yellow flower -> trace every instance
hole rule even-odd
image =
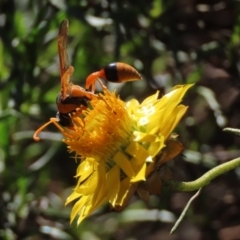
[[[186,111],[187,107],[179,104],[187,90],[192,86],[190,85],[178,85],[160,99],[158,92],[144,100],[141,104],[134,99],[126,103],[119,99],[116,94],[108,91],[107,89],[95,99],[90,102],[91,106],[83,114],[80,118],[76,113],[72,118],[74,125],[74,129],[60,128],[65,137],[63,141],[67,144],[70,151],[76,153],[76,157],[82,159],[76,174],[78,182],[72,193],[68,198],[66,204],[76,199],[71,215],[71,222],[78,214],[78,224],[101,205],[107,201],[116,209],[120,209],[125,206],[128,200],[136,190],[140,181],[145,181],[147,176],[154,171],[154,157],[164,149],[166,141]]]
[[[76,159],[80,159],[80,163],[78,167],[76,177],[78,181],[72,193],[67,199],[66,204],[75,200],[71,215],[71,222],[78,216],[78,224],[100,206],[105,202],[109,202],[114,209],[122,209],[136,190],[143,199],[147,198],[148,193],[156,193],[160,191],[148,186],[154,182],[156,186],[161,187],[158,178],[158,169],[164,162],[168,161],[182,150],[171,150],[176,148],[175,139],[170,136],[172,132],[188,108],[180,103],[186,91],[193,85],[179,85],[173,88],[170,92],[159,99],[159,92],[145,99],[141,104],[134,99],[126,103],[121,100],[114,92],[104,89],[102,94],[97,95],[97,97],[90,101],[89,107],[80,116],[77,112],[72,115],[73,128],[65,128],[59,125],[56,119],[49,120],[58,127],[65,137],[63,141],[67,144],[70,151],[76,153]],[[161,153],[161,157],[156,157]]]

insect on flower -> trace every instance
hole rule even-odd
[[[136,69],[127,64],[119,62],[109,64],[100,70],[89,75],[86,80],[85,89],[78,85],[73,84],[70,79],[74,71],[74,67],[68,64],[67,43],[69,24],[68,20],[63,20],[60,26],[58,36],[58,50],[60,67],[61,83],[61,90],[56,99],[56,102],[58,110],[56,118],[51,118],[49,122],[40,127],[35,133],[33,138],[38,141],[39,139],[38,135],[45,127],[51,123],[59,123],[61,126],[70,128],[73,127],[72,118],[72,113],[76,112],[79,114],[88,107],[88,102],[97,97],[95,93],[96,85],[97,80],[103,89],[106,88],[100,79],[104,79],[111,82],[121,83],[122,82],[138,80],[142,79],[141,76]],[[88,90],[91,88],[91,91]]]
[[[87,90],[91,87],[92,92],[95,92],[95,84],[97,80],[99,81],[101,86],[103,86],[103,85],[100,80],[100,78],[104,79],[110,82],[119,83],[124,82],[138,80],[142,80],[141,76],[136,69],[127,64],[119,62],[115,62],[117,63],[111,63],[106,66],[100,70],[91,74],[87,77],[85,87]]]

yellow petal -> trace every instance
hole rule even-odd
[[[129,191],[131,185],[130,180],[129,178],[127,178],[123,179],[120,183],[120,189],[118,194],[117,199],[115,202],[115,203],[114,207],[118,206],[122,206],[124,202],[124,200],[126,197]]]
[[[95,190],[98,184],[98,175],[96,170],[91,176],[90,178],[89,178],[77,187],[75,189],[76,192],[83,195],[88,195],[94,193]]]
[[[152,142],[156,140],[157,136],[152,134],[142,132],[138,131],[134,131],[133,133],[135,137],[134,140],[134,141],[138,142],[142,141],[140,142]]]
[[[106,178],[107,188],[109,201],[114,207],[117,197],[120,187],[120,170],[118,166],[115,166],[109,170],[107,174],[107,180]]]
[[[149,156],[149,154],[147,150],[142,146],[139,143],[135,142],[131,142],[125,150],[125,152],[132,156],[133,157],[137,159],[143,159],[140,161],[146,161],[146,160]]]
[[[77,171],[77,175],[75,176],[80,177],[81,177],[81,181],[83,181],[89,177],[92,173],[94,171],[94,167],[92,163],[91,165],[87,160],[84,160],[84,161],[80,163],[78,168]]]
[[[75,203],[72,209],[70,219],[71,219],[70,222],[72,222],[74,218],[75,218],[77,214],[81,214],[81,213],[83,206],[85,206],[90,203],[89,198],[89,196],[82,196],[80,200]]]
[[[163,96],[172,100],[170,102],[169,100],[169,105],[175,101],[181,101],[186,92],[189,88],[193,86],[193,84],[188,84],[186,85],[178,85],[173,88],[172,89],[172,90],[167,94]]]
[[[149,97],[146,98],[141,104],[142,106],[150,104],[152,104],[157,100],[159,95],[159,91],[157,91],[157,92]]]
[[[159,141],[153,142],[149,145],[148,151],[151,156],[154,157],[160,152],[163,147],[165,147],[164,140],[165,142],[165,139],[163,135],[162,135],[160,136],[159,137]]]
[[[176,126],[179,122],[182,117],[185,113],[187,109],[188,108],[182,105],[179,105],[176,109],[176,110],[175,114],[176,118],[172,118],[174,117],[168,119],[169,124],[166,124],[166,127],[161,129],[160,131],[162,135],[163,134],[167,139],[171,133],[175,128]]]
[[[159,132],[159,128],[160,129],[165,127],[163,123],[163,116],[165,113],[165,109],[162,109],[157,111],[157,114],[155,114],[151,116],[149,116],[149,124],[147,125],[146,132],[150,134],[155,134]]]
[[[76,199],[82,196],[82,195],[74,191],[73,191],[69,197],[67,199],[65,203],[65,205],[66,205]]]
[[[122,152],[118,151],[115,155],[113,159],[116,163],[123,171],[128,177],[132,178],[134,175],[134,173],[132,169],[131,165],[127,156]]]
[[[135,99],[134,99],[130,100],[130,101],[126,103],[127,111],[131,114],[138,108],[139,104],[139,102]]]
[[[98,166],[98,171],[97,169],[98,176],[97,187],[95,188],[95,192],[93,196],[93,206],[99,205],[99,202],[102,202],[107,196],[106,176],[105,166],[102,164]]]
[[[137,172],[136,176],[133,178],[131,180],[132,184],[134,182],[144,181],[146,178],[145,173],[146,175],[146,166],[148,165],[144,164],[143,164],[139,170]],[[135,164],[134,166],[136,166]]]

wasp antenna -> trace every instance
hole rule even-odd
[[[39,133],[45,128],[52,123],[56,124],[54,123],[58,121],[58,119],[56,118],[51,118],[50,121],[49,121],[36,130],[33,136],[33,138],[35,141],[39,141],[40,139],[40,137],[38,137]]]

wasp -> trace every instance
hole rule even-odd
[[[69,25],[68,20],[64,20],[61,24],[59,29],[58,38],[58,50],[60,67],[61,85],[61,91],[58,95],[56,99],[57,109],[58,107],[57,118],[59,119],[59,123],[63,126],[72,126],[71,113],[75,111],[78,108],[82,109],[82,110],[87,108],[87,102],[95,97],[95,94],[91,92],[88,92],[83,88],[70,82],[70,79],[74,71],[73,66],[69,65],[68,66],[67,44],[68,33]]]
[[[106,88],[102,82],[101,79],[112,82],[118,83],[142,79],[141,76],[136,69],[125,63],[117,62],[109,64],[98,71],[92,73],[87,77],[86,81],[85,88],[82,88],[81,86],[73,84],[70,80],[72,75],[74,71],[74,67],[68,64],[67,45],[68,34],[69,24],[68,20],[63,20],[60,25],[57,40],[59,61],[60,67],[61,90],[56,99],[56,103],[58,110],[57,114],[57,118],[51,118],[50,121],[45,124],[36,131],[34,135],[34,140],[39,140],[38,133],[44,129],[48,125],[53,122],[57,122],[64,127],[68,127],[70,128],[73,126],[71,114],[77,110],[79,113],[88,107],[88,102],[93,99],[97,97],[95,93],[96,87],[96,82],[98,81],[103,89]]]

